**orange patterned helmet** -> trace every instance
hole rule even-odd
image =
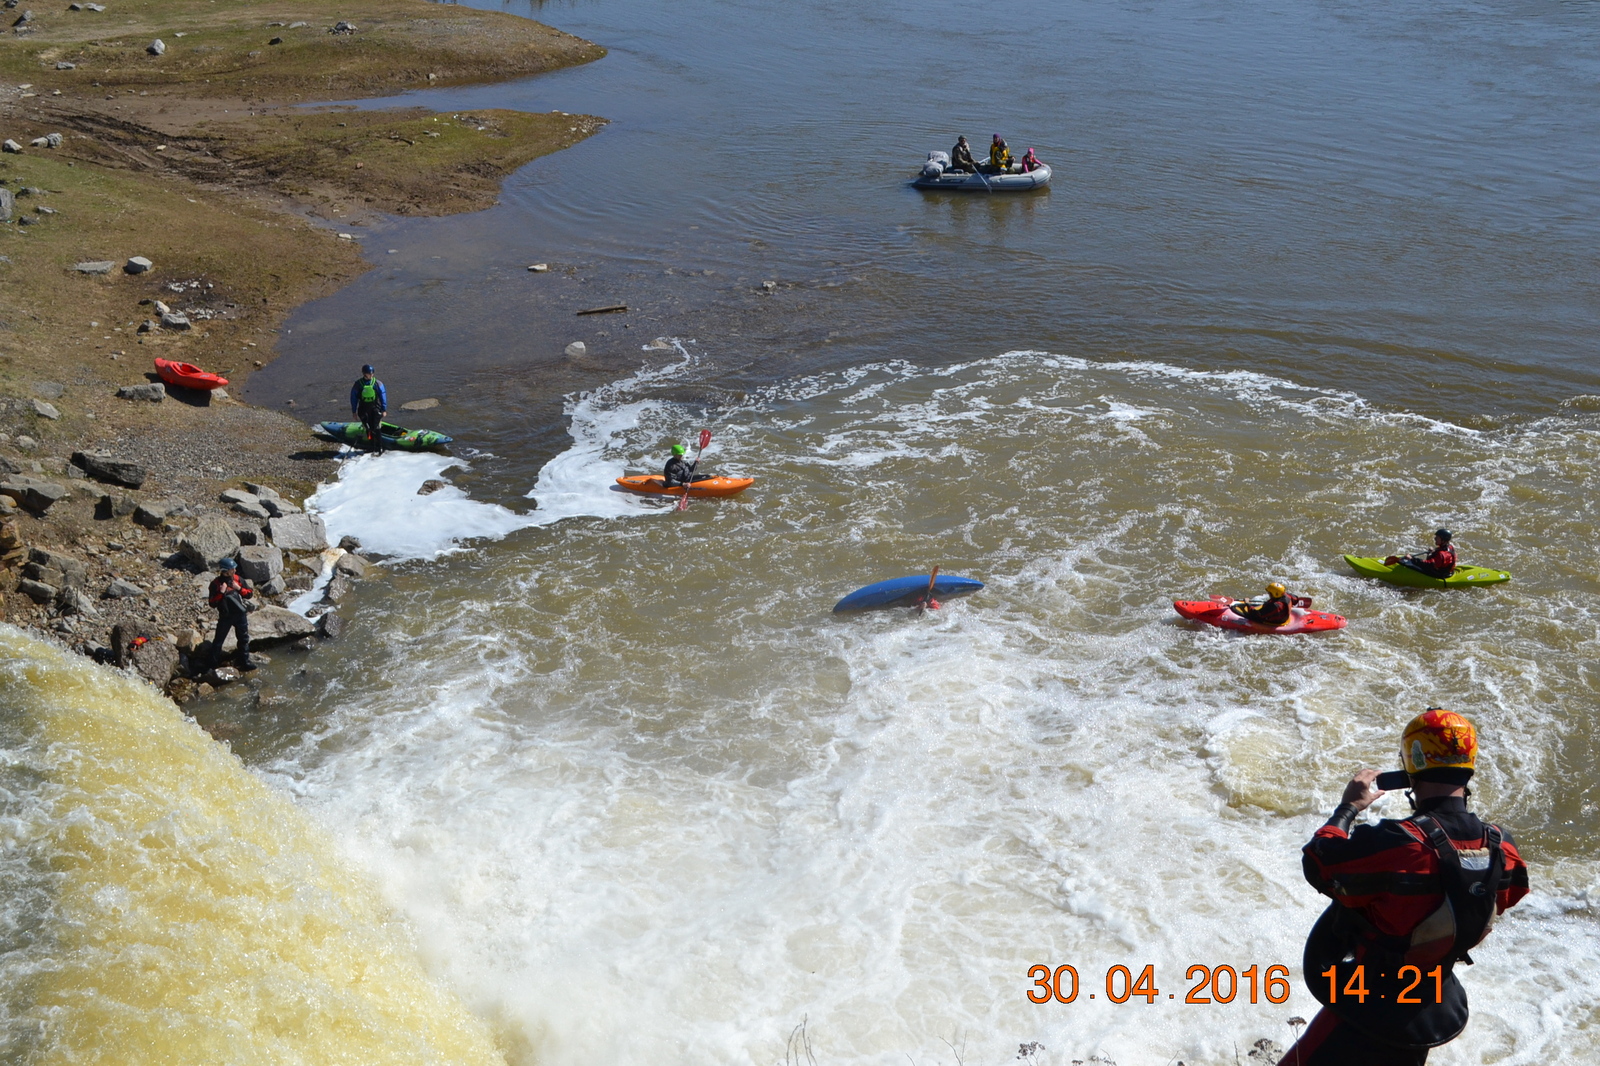
[[[1401,755],[1405,769],[1414,779],[1464,785],[1474,772],[1477,749],[1476,733],[1471,723],[1460,714],[1441,708],[1430,708],[1410,722],[1403,732]]]

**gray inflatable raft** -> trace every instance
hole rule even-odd
[[[1051,167],[1043,164],[1031,172],[987,173],[969,173],[948,169],[949,156],[942,152],[931,153],[921,172],[911,183],[915,188],[926,189],[984,192],[1012,192],[1033,190],[1047,186],[1052,176]]]

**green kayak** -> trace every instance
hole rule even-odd
[[[451,443],[454,438],[431,430],[412,430],[387,422],[381,422],[381,429],[385,447],[406,450],[423,450]],[[320,423],[319,428],[325,436],[338,441],[358,446],[366,444],[366,429],[361,422],[329,422]]]
[[[1507,572],[1469,565],[1458,565],[1451,577],[1442,579],[1429,576],[1404,565],[1386,565],[1382,559],[1345,555],[1344,559],[1360,576],[1377,578],[1398,585],[1428,588],[1457,588],[1508,582],[1512,576]]]

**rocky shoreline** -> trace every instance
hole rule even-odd
[[[371,214],[445,214],[490,206],[504,176],[528,160],[575,143],[604,125],[592,116],[495,111],[446,115],[411,107],[388,112],[303,108],[306,99],[370,96],[405,88],[514,78],[600,58],[604,49],[524,18],[409,0],[353,0],[340,12],[289,2],[266,9],[206,9],[170,0],[125,7],[113,1],[20,18],[0,39],[0,509],[0,619],[38,632],[100,661],[133,671],[182,704],[241,678],[234,668],[210,669],[215,613],[205,601],[218,559],[233,557],[262,604],[251,617],[252,647],[284,647],[297,654],[340,635],[340,605],[372,566],[351,539],[334,546],[304,499],[336,474],[338,450],[291,416],[238,403],[225,392],[165,388],[151,369],[151,356],[190,362],[226,376],[235,389],[272,358],[280,323],[296,305],[330,292],[369,268],[355,235],[325,226],[360,227]],[[116,23],[94,22],[109,7]]]

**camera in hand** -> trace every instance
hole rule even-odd
[[[1411,787],[1410,775],[1404,769],[1379,773],[1375,780],[1376,787],[1385,791],[1403,790]]]

